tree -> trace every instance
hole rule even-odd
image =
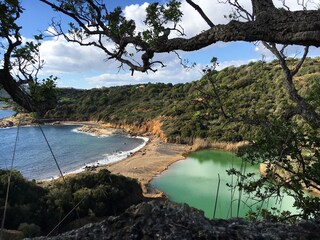
[[[152,3],[147,7],[145,23],[148,29],[140,32],[136,31],[135,21],[124,18],[120,7],[110,10],[104,0],[84,0],[80,1],[74,0],[39,0],[51,6],[55,10],[63,13],[72,19],[69,30],[64,29],[60,21],[53,23],[56,33],[65,37],[67,41],[79,43],[84,46],[95,46],[104,51],[109,58],[119,61],[121,65],[128,65],[132,72],[137,71],[145,72],[150,71],[156,71],[158,66],[165,67],[164,63],[152,60],[155,54],[180,50],[185,51],[195,51],[220,41],[246,41],[250,42],[261,41],[279,58],[279,51],[275,49],[276,43],[285,45],[294,44],[309,46],[320,46],[320,10],[289,11],[284,2],[284,8],[277,9],[274,5],[272,0],[251,0],[252,9],[244,9],[238,0],[228,0],[220,2],[232,5],[234,11],[230,16],[230,22],[224,25],[215,25],[199,6],[191,0],[186,0],[201,16],[210,28],[206,30],[200,29],[196,36],[188,38],[179,23],[183,14],[180,9],[181,1],[172,0],[163,5]],[[286,74],[288,92],[297,105],[296,113],[300,114],[316,126],[319,122],[319,118],[306,102],[296,93],[290,81],[303,62],[292,72],[287,68],[283,70]],[[172,33],[178,33],[179,37],[174,37]],[[284,62],[280,59],[281,66],[285,67]],[[133,56],[137,54],[140,60]]]
[[[64,31],[60,23],[55,23],[57,33],[64,35],[68,41],[77,42],[82,45],[92,45],[101,48],[108,56],[128,65],[134,71],[140,71],[144,72],[152,69],[159,62],[152,62],[153,54],[179,50],[188,51],[195,51],[220,41],[226,42],[231,41],[263,41],[276,43],[320,46],[318,25],[320,21],[319,11],[301,11],[293,12],[275,8],[272,0],[252,0],[253,11],[245,10],[248,17],[246,22],[234,20],[224,25],[215,25],[205,14],[202,9],[191,0],[186,1],[197,10],[210,27],[206,30],[199,29],[199,34],[190,38],[184,37],[183,29],[178,24],[183,14],[179,9],[181,2],[176,0],[172,0],[164,5],[153,3],[148,6],[145,22],[149,29],[137,33],[134,21],[125,19],[120,8],[111,11],[103,0],[85,0],[81,1],[71,0],[39,0],[49,5],[54,9],[61,12],[73,19],[68,34]],[[138,52],[143,52],[139,64],[129,59],[127,48],[132,44]],[[105,44],[104,39],[112,41],[115,45],[113,51]],[[237,8],[241,7],[237,0],[225,1]],[[180,33],[180,37],[168,37],[173,32]],[[95,40],[91,39],[87,41],[89,36],[96,36]]]
[[[255,149],[253,156],[269,156],[270,160],[276,160],[270,164],[270,168],[281,162],[288,163],[288,156],[297,161],[298,171],[292,170],[292,163],[280,166],[288,171],[293,184],[285,179],[286,187],[293,189],[302,183],[306,186],[318,187],[318,170],[319,165],[317,131],[320,118],[315,108],[300,96],[293,82],[293,78],[301,67],[308,53],[308,46],[320,47],[320,10],[314,10],[290,11],[283,0],[284,7],[280,9],[276,8],[273,0],[251,0],[252,9],[244,9],[238,0],[224,0],[223,3],[229,4],[234,8],[234,12],[230,15],[230,22],[223,25],[218,25],[212,22],[199,5],[191,0],[186,0],[201,16],[209,26],[207,30],[200,29],[198,34],[192,37],[187,37],[179,23],[183,14],[180,9],[181,1],[172,0],[162,5],[154,2],[147,7],[145,23],[147,30],[137,31],[135,22],[124,17],[121,8],[109,9],[105,0],[39,0],[54,9],[70,17],[69,29],[65,29],[62,23],[58,22],[53,23],[55,34],[64,36],[67,41],[77,43],[83,46],[94,46],[102,50],[111,59],[116,59],[121,65],[127,65],[133,73],[137,71],[145,72],[150,71],[156,71],[158,67],[165,67],[163,62],[153,60],[154,55],[158,53],[181,51],[195,51],[220,41],[228,42],[233,41],[245,41],[252,42],[261,41],[278,59],[284,74],[284,84],[290,97],[296,104],[295,109],[288,109],[287,117],[280,121],[281,128],[286,126],[286,121],[290,123],[286,132],[275,131],[280,127],[277,121],[268,122],[261,126],[262,130],[275,129],[274,133],[279,135],[279,139],[270,139],[260,153]],[[21,8],[12,8],[7,21],[1,21],[10,26],[10,32],[5,32],[4,36],[14,36],[14,39],[7,37],[8,46],[4,61],[8,65],[6,73],[10,70],[10,56],[16,57],[13,53],[21,44],[21,38],[19,34],[19,27],[13,24],[21,12]],[[307,46],[302,59],[291,69],[283,52],[286,46],[292,44]],[[293,117],[298,114],[311,125],[315,132],[304,131],[294,124]],[[36,53],[36,47],[27,46],[29,50],[28,55],[18,54],[26,59],[31,55]],[[307,149],[311,149],[311,160],[303,153]],[[273,143],[276,143],[277,151],[269,153]],[[261,131],[260,140],[270,133]],[[18,4],[12,5],[8,0],[4,6],[17,6]],[[304,196],[299,191],[297,200]],[[223,110],[223,106],[219,106],[221,112],[228,116]],[[254,141],[264,147],[264,142]],[[280,173],[276,180],[282,179]],[[215,88],[215,83],[211,82],[212,87]],[[179,34],[174,38],[173,33]],[[296,175],[299,179],[291,178]],[[307,212],[304,216],[311,216]],[[280,48],[277,44],[283,44]],[[271,171],[274,176],[276,172]],[[19,89],[17,86],[12,89]],[[252,156],[251,161],[255,160]],[[223,103],[218,101],[219,105]]]
[[[6,0],[0,2],[0,36],[1,40],[0,49],[0,55],[3,55],[2,65],[0,69],[0,83],[5,90],[9,93],[13,100],[25,109],[31,112],[38,112],[40,115],[44,113],[55,105],[56,99],[54,91],[56,78],[52,76],[43,80],[39,80],[37,76],[44,63],[41,59],[39,52],[40,40],[42,39],[42,35],[35,36],[35,41],[30,41],[24,42],[20,33],[21,27],[17,25],[16,21],[18,20],[23,10],[20,4],[19,0]]]

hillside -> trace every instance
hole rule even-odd
[[[173,85],[160,83],[154,84],[132,85],[88,90],[58,89],[59,101],[58,106],[46,114],[46,118],[64,120],[91,120],[107,122],[117,125],[128,124],[139,127],[151,120],[158,119],[162,124],[162,130],[165,134],[169,142],[190,143],[197,137],[223,141],[240,141],[254,135],[257,123],[269,118],[285,118],[287,109],[293,104],[289,99],[282,84],[282,73],[277,61],[266,63],[260,61],[237,67],[232,66],[205,76],[201,79],[190,83]],[[319,106],[319,100],[317,93],[320,87],[317,81],[320,77],[320,58],[312,59],[308,58],[295,80],[300,92],[315,106]],[[218,92],[219,98],[214,94]],[[308,88],[308,95],[305,94]],[[216,87],[216,92],[212,89]]]

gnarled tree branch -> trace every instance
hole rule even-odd
[[[214,25],[201,10],[200,15],[204,18],[210,27],[208,30],[201,32],[195,36],[190,38],[183,38],[179,37],[166,39],[150,44],[141,37],[141,33],[137,33],[132,36],[122,35],[124,36],[117,36],[110,31],[109,23],[101,20],[102,17],[97,10],[93,15],[97,17],[93,20],[98,27],[94,30],[90,29],[87,25],[88,18],[85,22],[82,17],[71,11],[66,10],[61,6],[55,5],[53,1],[45,0],[40,0],[55,9],[71,17],[84,30],[86,34],[93,35],[100,34],[110,39],[120,47],[125,47],[131,44],[137,47],[143,51],[151,51],[155,53],[171,52],[176,50],[191,51],[195,51],[213,44],[219,41],[227,42],[234,41],[245,41],[252,42],[259,41],[272,42],[282,44],[295,44],[309,46],[320,46],[320,11],[312,10],[294,12],[276,9],[273,4],[273,0],[264,1],[252,0],[254,20],[249,22],[232,21],[227,24],[221,25]],[[198,12],[202,8],[194,5],[192,1],[188,1]],[[94,1],[88,0],[86,2],[94,6]],[[146,66],[140,70],[146,70]],[[120,56],[116,59],[120,61]]]
[[[318,127],[320,119],[314,108],[308,104],[304,98],[300,96],[294,84],[293,79],[294,76],[298,71],[301,67],[308,53],[308,47],[305,48],[303,56],[294,68],[293,70],[290,69],[285,58],[281,52],[279,51],[274,43],[270,43],[262,42],[264,46],[272,52],[276,56],[279,61],[280,65],[282,68],[284,75],[283,81],[286,87],[290,97],[297,105],[295,110],[291,113],[299,114],[313,126]]]
[[[232,5],[245,15],[245,22],[233,20],[226,24],[214,25],[200,7],[191,0],[186,0],[202,17],[210,27],[207,31],[201,31],[193,37],[177,37],[169,38],[170,31],[175,29],[180,17],[172,18],[175,26],[171,29],[164,25],[164,14],[166,7],[160,7],[158,3],[151,4],[147,11],[146,25],[151,28],[142,32],[136,32],[134,24],[123,17],[121,12],[118,8],[113,12],[108,11],[103,0],[86,0],[82,2],[71,0],[39,0],[68,16],[79,25],[72,38],[60,29],[60,33],[64,35],[68,41],[77,42],[82,45],[93,45],[103,50],[108,56],[128,66],[133,71],[145,72],[149,70],[154,71],[154,65],[159,61],[151,61],[155,54],[180,50],[185,51],[196,51],[220,41],[226,42],[237,41],[254,42],[258,41],[269,42],[267,46],[278,58],[286,76],[285,80],[288,91],[291,97],[297,104],[298,111],[307,121],[319,123],[319,119],[315,112],[298,93],[294,86],[292,79],[301,66],[306,54],[299,65],[292,71],[287,67],[282,51],[274,50],[274,44],[314,46],[320,47],[320,10],[290,11],[276,8],[271,0],[251,0],[252,6],[252,15],[249,10],[243,9],[237,0],[230,0],[224,1]],[[126,57],[127,49],[130,46],[142,53],[139,61]],[[108,49],[100,39],[107,39],[115,44],[115,50]],[[98,36],[99,41],[85,42],[81,36]],[[175,10],[169,13],[173,16],[179,16],[179,11],[173,7]],[[94,28],[89,27],[89,22],[94,22]],[[172,0],[172,6],[176,6],[177,2]],[[67,4],[73,4],[72,7],[66,7]],[[89,12],[83,11],[87,8]]]

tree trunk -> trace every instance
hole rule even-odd
[[[293,82],[293,78],[290,72],[285,72],[284,81],[285,84],[289,94],[290,98],[297,104],[295,112],[303,117],[303,119],[307,121],[313,128],[318,128],[319,126],[320,120],[318,115],[313,107],[308,103],[307,103],[305,99],[301,97],[294,86]]]
[[[31,97],[31,96],[21,89],[20,85],[12,78],[11,74],[7,72],[3,69],[0,69],[0,82],[5,90],[6,90],[11,97],[13,101],[20,105],[22,107],[26,110],[30,112],[35,112],[38,110],[37,109],[34,102]]]

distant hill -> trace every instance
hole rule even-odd
[[[46,118],[70,120],[92,120],[108,122],[115,124],[129,124],[139,126],[150,120],[157,119],[163,123],[162,129],[170,142],[191,142],[197,137],[211,140],[238,141],[246,139],[254,134],[256,129],[256,124],[269,118],[285,118],[287,109],[293,104],[289,99],[282,83],[282,71],[277,61],[267,63],[259,61],[238,67],[232,66],[205,76],[201,79],[190,83],[173,85],[160,83],[154,84],[132,85],[88,90],[66,89],[58,89],[59,102],[57,107],[46,114]],[[319,94],[320,88],[320,58],[308,58],[295,79],[298,88],[301,94],[307,98],[312,105],[320,106]]]

